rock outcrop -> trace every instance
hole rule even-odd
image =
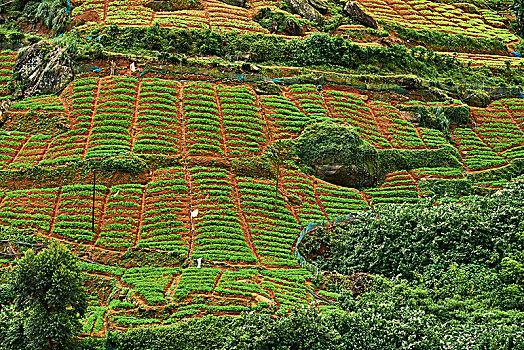
[[[145,6],[157,12],[161,12],[166,11],[170,12],[173,11],[199,9],[203,9],[203,5],[199,2],[193,1],[195,2],[189,1],[170,1],[166,0],[164,1],[154,1],[148,2]]]
[[[247,3],[247,1],[245,0],[218,0],[226,4],[233,6],[245,8]]]
[[[292,11],[292,12],[297,14],[304,18],[314,22],[319,23],[322,21],[322,17],[321,13],[306,0],[286,0],[286,3]]]
[[[273,10],[269,8],[262,8],[258,13],[253,16],[253,19],[263,27],[268,29],[269,32],[273,34],[279,34],[284,33],[290,36],[301,36],[303,31],[304,30],[300,24],[298,19],[282,11],[277,10]]]
[[[28,97],[38,95],[50,95],[60,93],[74,78],[74,71],[72,61],[67,53],[65,48],[56,47],[44,42],[40,42],[20,50],[17,60],[14,66],[13,73],[15,80],[15,97]]]
[[[362,10],[359,7],[356,3],[352,1],[348,1],[344,7],[344,12],[351,18],[364,26],[375,29],[378,29],[378,23],[371,16],[367,14]]]
[[[379,180],[380,173],[379,156],[377,150],[367,142],[361,139],[355,131],[349,127],[329,122],[323,122],[307,126],[303,132],[296,140],[294,144],[294,154],[302,165],[319,178],[337,185],[354,188],[371,187],[376,186]]]
[[[328,11],[328,3],[322,0],[308,0],[309,4],[322,14],[326,14]]]
[[[332,158],[332,159],[323,159],[323,164],[317,163],[312,164],[317,177],[331,183],[342,186],[356,188],[376,186],[378,181],[377,171],[378,161],[376,166],[373,161],[367,163],[363,163],[363,167],[356,164],[349,164],[341,163]]]

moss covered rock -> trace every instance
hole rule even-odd
[[[376,186],[379,178],[379,159],[377,150],[367,142],[363,140],[352,128],[330,122],[324,122],[309,125],[295,141],[294,152],[300,163],[311,172],[321,179],[338,185],[355,188]]]

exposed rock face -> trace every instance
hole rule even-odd
[[[294,21],[290,19],[286,19],[284,23],[283,28],[281,32],[282,32],[290,36],[301,36],[302,34],[302,28]],[[272,26],[268,28],[269,32],[273,34],[275,33],[279,33],[279,24],[276,20]]]
[[[62,91],[74,78],[74,72],[71,60],[64,48],[54,47],[44,42],[39,42],[20,51],[16,62],[13,71],[16,83],[15,97],[26,97],[38,95],[47,95],[56,94]]]
[[[324,160],[324,164],[314,164],[315,174],[318,177],[326,181],[340,186],[356,188],[363,187],[372,187],[376,185],[378,181],[377,170],[378,165],[372,163],[373,161],[364,164],[360,167],[355,164],[345,164],[339,163],[332,159],[328,161]]]
[[[218,0],[226,4],[233,6],[245,8],[247,3],[247,1],[245,0]]]
[[[367,27],[375,29],[378,29],[378,25],[376,21],[369,15],[362,11],[356,3],[352,1],[348,1],[344,7],[344,12],[350,17],[354,20]]]
[[[328,10],[328,3],[322,0],[308,0],[309,4],[312,6],[322,14],[326,14]]]
[[[282,89],[278,85],[273,82],[267,81],[263,81],[258,83],[254,86],[254,88],[255,92],[259,95],[279,95],[282,93]]]
[[[263,26],[263,27],[267,28],[270,33],[284,33],[291,36],[301,36],[303,31],[302,27],[295,18],[291,18],[286,15],[286,13],[279,11],[274,11],[269,8],[262,8],[258,13],[254,15],[253,19]]]
[[[285,23],[285,25],[283,31],[287,34],[291,36],[301,36],[302,34],[302,28],[294,21],[290,19],[287,19]]]
[[[290,9],[295,13],[306,19],[319,23],[322,21],[322,16],[318,10],[316,9],[309,3],[305,0],[285,0]]]
[[[294,142],[294,155],[298,158],[300,163],[313,170],[314,175],[328,182],[342,186],[356,188],[377,186],[380,174],[379,156],[376,149],[364,140],[350,127],[329,122],[323,122],[307,126],[299,137]]]
[[[198,2],[193,3],[190,1],[150,1],[145,6],[157,12],[167,11],[169,12],[173,11],[186,10],[195,9],[199,9],[203,8],[202,4]]]

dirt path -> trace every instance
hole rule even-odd
[[[142,81],[141,78],[138,82],[137,90],[136,95],[134,107],[134,112],[133,121],[130,129],[131,145],[130,149],[133,150],[136,142],[136,137],[138,132],[137,129],[137,123],[139,112],[139,106],[140,94],[142,85]]]
[[[233,185],[234,195],[236,202],[240,223],[242,227],[246,241],[254,256],[256,257],[258,264],[261,264],[261,259],[256,248],[249,226],[247,219],[241,205],[240,195],[239,191],[237,177],[232,173],[230,179]]]

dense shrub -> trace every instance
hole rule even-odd
[[[407,171],[418,168],[435,168],[442,167],[459,168],[463,166],[460,161],[461,157],[456,148],[455,148],[450,145],[444,145],[436,149],[427,150],[429,149],[414,150],[402,149],[383,149],[379,150],[380,168],[382,173],[385,174],[396,171],[407,170]]]
[[[423,77],[445,79],[450,77],[457,80],[478,80],[490,85],[509,84],[519,76],[515,70],[509,76],[497,74],[485,67],[479,68],[466,67],[453,58],[436,54],[431,50],[420,48],[409,49],[401,45],[390,47],[358,46],[350,41],[323,33],[288,41],[281,36],[270,36],[259,34],[218,33],[207,30],[177,30],[155,26],[151,27],[120,27],[113,25],[103,33],[98,29],[88,35],[95,37],[101,36],[99,42],[106,50],[136,53],[144,50],[148,52],[195,55],[213,55],[233,60],[243,57],[252,62],[263,62],[297,66],[333,66],[354,69],[361,72],[386,73],[413,73]],[[88,42],[87,46],[95,44]]]
[[[413,205],[381,205],[366,213],[359,213],[352,222],[336,226],[332,228],[322,227],[306,236],[299,248],[302,254],[308,257],[321,268],[349,274],[353,271],[364,272],[392,277],[397,276],[413,280],[435,266],[446,269],[453,264],[475,264],[483,267],[500,269],[503,258],[513,259],[520,262],[524,261],[521,251],[524,241],[524,182],[522,179],[503,191],[488,197],[475,196],[463,197],[461,202],[450,200],[442,200],[437,204],[429,199]]]
[[[275,319],[265,315],[244,314],[239,317],[220,317],[208,316],[198,319],[193,319],[170,326],[162,327],[137,328],[124,333],[110,333],[104,344],[86,339],[84,349],[130,350],[191,349],[215,349],[220,350],[261,349],[309,349],[313,350],[344,349],[521,349],[524,337],[520,324],[513,325],[477,324],[472,323],[456,324],[439,324],[436,318],[413,306],[407,305],[401,306],[395,301],[381,301],[375,302],[365,298],[360,301],[354,301],[351,305],[347,302],[342,305],[349,311],[341,310],[320,314],[314,308],[299,308],[292,310],[289,315]]]

